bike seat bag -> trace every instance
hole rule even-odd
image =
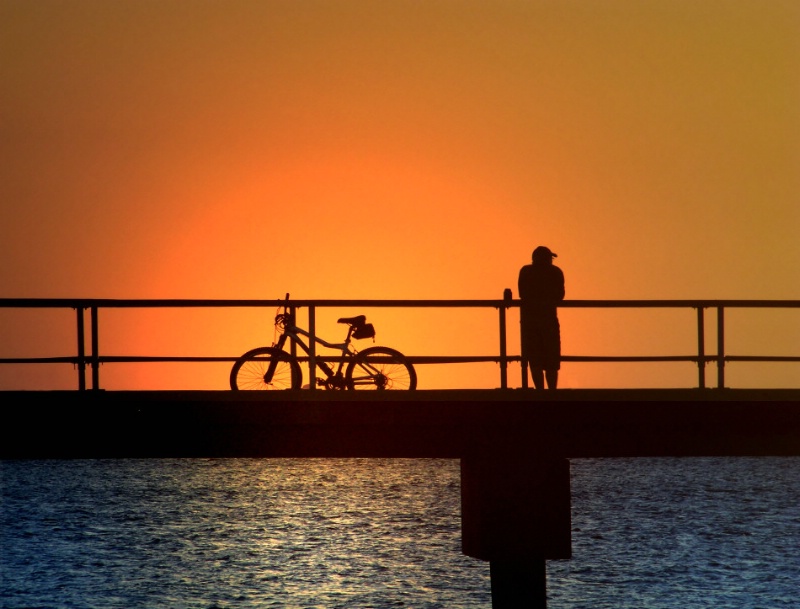
[[[367,323],[355,328],[352,334],[353,338],[357,339],[374,338],[376,334],[373,324]]]

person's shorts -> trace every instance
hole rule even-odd
[[[547,370],[560,370],[561,351],[560,336],[560,328],[558,320],[543,322],[536,322],[522,323],[522,356],[532,368]]]

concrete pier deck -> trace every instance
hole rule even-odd
[[[800,389],[706,389],[559,390],[555,392],[517,389],[499,390],[430,390],[407,392],[337,392],[304,390],[273,392],[196,391],[0,391],[2,422],[0,434],[0,458],[264,457],[333,457],[456,458],[473,455],[581,458],[600,457],[800,455]]]

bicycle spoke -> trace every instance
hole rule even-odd
[[[413,368],[401,354],[395,350],[383,347],[371,347],[357,354],[354,360],[348,367],[347,375],[348,388],[358,390],[410,390],[416,388],[416,374]]]
[[[301,382],[302,374],[298,363],[287,354],[277,349],[265,347],[250,351],[237,360],[231,372],[231,388],[235,390],[281,390],[299,388]]]

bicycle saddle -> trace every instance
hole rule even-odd
[[[338,319],[338,323],[347,324],[358,327],[364,324],[366,320],[366,315],[360,315],[354,317],[346,318],[342,318]]]

